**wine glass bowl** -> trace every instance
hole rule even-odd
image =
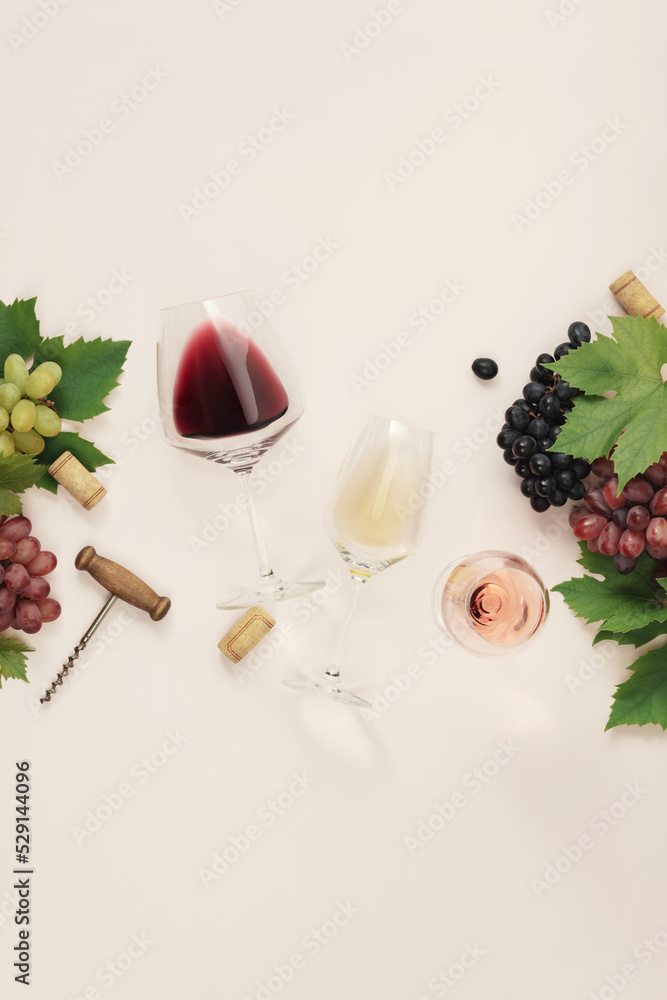
[[[255,307],[255,295],[252,290],[163,309],[157,356],[157,373],[162,433],[167,443],[228,468],[246,480],[248,513],[259,565],[258,584],[216,605],[222,609],[236,609],[286,600],[307,594],[324,587],[324,581],[296,583],[281,580],[272,571],[248,476],[256,464],[301,416],[305,401],[290,359],[267,320],[250,322],[263,315]]]
[[[399,421],[373,417],[368,419],[360,435],[343,463],[325,514],[325,523],[330,537],[349,569],[352,583],[347,610],[329,666],[319,681],[292,679],[282,681],[289,688],[329,697],[338,702],[359,707],[372,707],[365,699],[340,687],[340,666],[351,619],[362,589],[368,579],[414,552],[421,538],[424,487],[430,468],[433,432],[410,426]]]
[[[535,638],[547,619],[549,610],[549,593],[535,571],[520,557],[500,550],[488,550],[453,561],[442,571],[436,582],[433,595],[433,611],[439,627],[465,649],[479,656],[507,656],[522,649]]]

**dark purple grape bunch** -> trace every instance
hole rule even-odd
[[[573,508],[568,519],[577,540],[586,540],[589,551],[612,557],[618,573],[627,574],[635,569],[638,557],[644,551],[659,564],[653,578],[667,575],[667,452],[659,460],[642,474],[630,480],[619,494],[618,488],[619,482],[611,459],[599,458],[592,463],[591,472],[601,479],[601,485],[589,488],[584,495],[584,506]]]
[[[496,439],[506,461],[521,479],[520,489],[536,512],[545,512],[550,506],[561,507],[570,499],[576,501],[583,499],[585,492],[583,481],[590,472],[589,462],[558,452],[548,452],[549,448],[555,443],[575,398],[582,392],[543,365],[557,360],[591,340],[591,331],[585,323],[577,321],[568,327],[568,341],[560,344],[554,349],[554,356],[541,353],[530,373],[530,380],[523,388],[523,398],[515,400],[505,413],[505,422]]]

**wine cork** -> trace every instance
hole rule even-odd
[[[665,310],[639,280],[632,271],[628,270],[612,283],[609,288],[628,314],[632,316],[640,316],[646,319],[654,315],[657,320],[664,314]]]
[[[247,611],[218,643],[218,647],[228,659],[235,663],[237,663],[250,652],[275,624],[275,620],[262,607],[256,606]]]
[[[89,510],[102,500],[108,492],[99,482],[70,452],[66,451],[48,468],[48,472],[71,494],[84,509]]]

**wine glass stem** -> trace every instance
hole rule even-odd
[[[340,676],[340,666],[349,631],[350,623],[357,605],[362,588],[369,577],[351,572],[352,582],[346,613],[340,629],[335,647],[332,654],[330,663],[325,675],[327,678],[338,680]]]
[[[259,566],[259,571],[262,578],[274,576],[270,564],[263,533],[260,522],[253,492],[250,485],[250,470],[242,472],[238,472],[245,478],[247,495],[248,499],[247,508]]]

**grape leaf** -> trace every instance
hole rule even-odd
[[[54,404],[56,411],[62,418],[81,421],[91,418],[110,409],[104,402],[105,397],[118,385],[118,377],[123,371],[123,365],[131,342],[96,339],[87,341],[81,337],[66,347],[63,336],[42,340],[35,352],[35,365],[48,361],[54,361],[59,364],[63,372],[61,380],[48,396]]]
[[[632,677],[617,686],[611,713],[605,730],[624,724],[629,725],[635,724],[642,726],[648,723],[659,724],[663,730],[667,729],[667,647],[663,645],[640,656],[628,669],[632,671]]]
[[[20,454],[4,457],[0,457],[0,515],[22,514],[22,502],[16,494],[24,491],[38,481],[45,471],[44,467],[36,464],[32,456]]]
[[[667,363],[667,329],[654,318],[627,317],[611,317],[613,336],[598,335],[595,341],[583,344],[554,363],[544,364],[587,394],[576,398],[556,443],[552,449],[591,461],[610,452],[615,444],[614,464],[621,488],[633,477],[658,460],[667,447],[667,398],[660,368]],[[616,392],[612,399],[601,395],[610,390]]]
[[[667,628],[663,622],[657,621],[642,628],[628,631],[624,633],[608,631],[602,628],[599,629],[593,641],[593,645],[606,640],[611,640],[620,645],[633,645],[637,648],[642,646],[663,634],[667,633]]]
[[[34,353],[40,340],[39,322],[35,314],[35,307],[36,297],[28,300],[15,300],[10,306],[0,302],[0,361],[3,365],[7,356],[15,352],[25,359],[30,358]]]
[[[0,641],[0,689],[2,685],[2,679],[19,679],[29,683],[26,673],[26,653],[33,652],[31,648],[26,646],[17,639],[1,636]]]
[[[639,557],[635,570],[627,575],[618,574],[611,558],[590,552],[585,543],[580,543],[582,554],[577,562],[590,572],[557,585],[552,590],[561,594],[572,611],[589,623],[601,621],[605,631],[627,633],[646,628],[656,622],[667,623],[667,606],[662,605],[666,595],[664,590],[651,582],[651,576],[655,563],[644,553]],[[597,580],[591,573],[604,576],[604,580]]]
[[[70,451],[88,471],[93,472],[99,465],[114,464],[112,459],[102,453],[92,443],[75,432],[60,432],[57,436],[45,439],[45,447],[39,458],[44,466],[50,466],[64,451]],[[53,493],[57,493],[58,483],[46,470],[36,485]]]

